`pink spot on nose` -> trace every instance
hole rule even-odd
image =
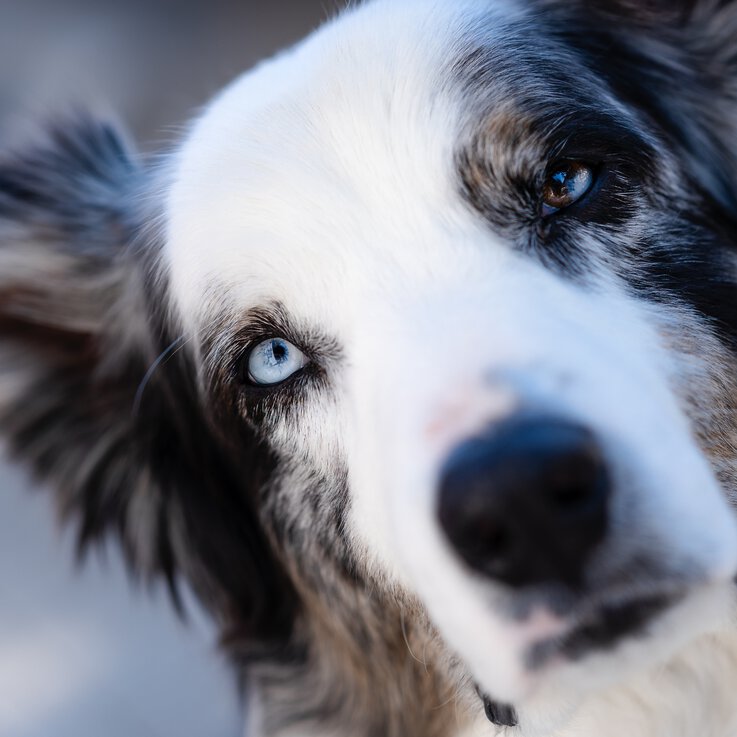
[[[462,441],[480,432],[489,425],[504,418],[513,412],[517,404],[515,396],[508,390],[497,387],[491,389],[478,383],[466,385],[456,390],[454,395],[445,399],[435,411],[425,427],[425,439],[436,453],[443,454]]]

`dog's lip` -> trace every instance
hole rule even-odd
[[[671,592],[659,592],[623,600],[604,602],[593,608],[586,614],[578,617],[574,624],[562,635],[536,642],[531,647],[526,657],[527,665],[530,670],[539,670],[549,664],[554,659],[563,659],[569,662],[578,661],[588,655],[613,649],[626,639],[646,635],[649,624],[682,598],[682,594]]]

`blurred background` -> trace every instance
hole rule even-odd
[[[49,495],[34,487],[21,470],[0,462],[0,737],[239,737],[242,730],[237,697],[225,666],[214,648],[214,633],[205,618],[192,603],[187,626],[172,614],[164,590],[132,591],[116,549],[89,558],[81,569],[75,569],[72,536],[57,528]],[[81,107],[114,113],[126,123],[146,152],[176,140],[178,130],[219,88],[255,62],[300,38],[337,10],[339,0],[11,0],[0,0],[0,148],[28,136],[42,121]]]

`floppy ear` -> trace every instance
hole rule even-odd
[[[619,96],[632,104],[665,135],[688,163],[693,181],[730,212],[737,210],[737,0],[539,0],[541,9],[552,14],[550,26],[554,33],[564,36],[567,43],[583,51],[592,67],[605,79]]]
[[[148,174],[136,163],[114,128],[83,119],[66,129],[56,129],[42,146],[0,163],[0,429],[14,454],[25,461],[56,493],[64,516],[78,524],[80,551],[110,531],[121,540],[132,570],[145,576],[165,575],[176,600],[176,580],[184,575],[223,626],[225,636],[240,645],[279,646],[289,633],[295,600],[254,513],[254,496],[272,462],[244,427],[238,430],[238,453],[229,452],[230,439],[211,423],[197,388],[196,372],[179,337],[166,322],[165,280],[159,272],[157,239],[145,236]]]

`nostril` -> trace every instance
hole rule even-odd
[[[501,556],[508,552],[511,547],[511,536],[509,531],[498,525],[490,531],[485,539],[486,543],[486,549],[491,556]]]
[[[469,525],[462,536],[458,536],[454,541],[456,547],[464,558],[468,560],[481,560],[485,561],[484,568],[488,573],[498,568],[501,562],[509,559],[512,553],[514,542],[514,536],[511,530],[499,522],[490,522],[479,519],[475,525]]]
[[[575,511],[586,505],[592,496],[589,488],[581,484],[567,483],[556,488],[549,494],[549,498],[557,508],[562,510]]]
[[[603,462],[595,465],[589,460],[585,461],[577,460],[561,473],[551,473],[546,484],[547,492],[546,498],[559,510],[573,513],[586,509],[592,502],[596,502],[607,486],[607,475]]]
[[[608,476],[604,460],[598,452],[587,455],[580,454],[564,460],[563,467],[551,468],[544,485],[547,491],[546,496],[547,501],[560,513],[573,515],[577,513],[584,512],[593,504],[598,504],[608,487]]]

